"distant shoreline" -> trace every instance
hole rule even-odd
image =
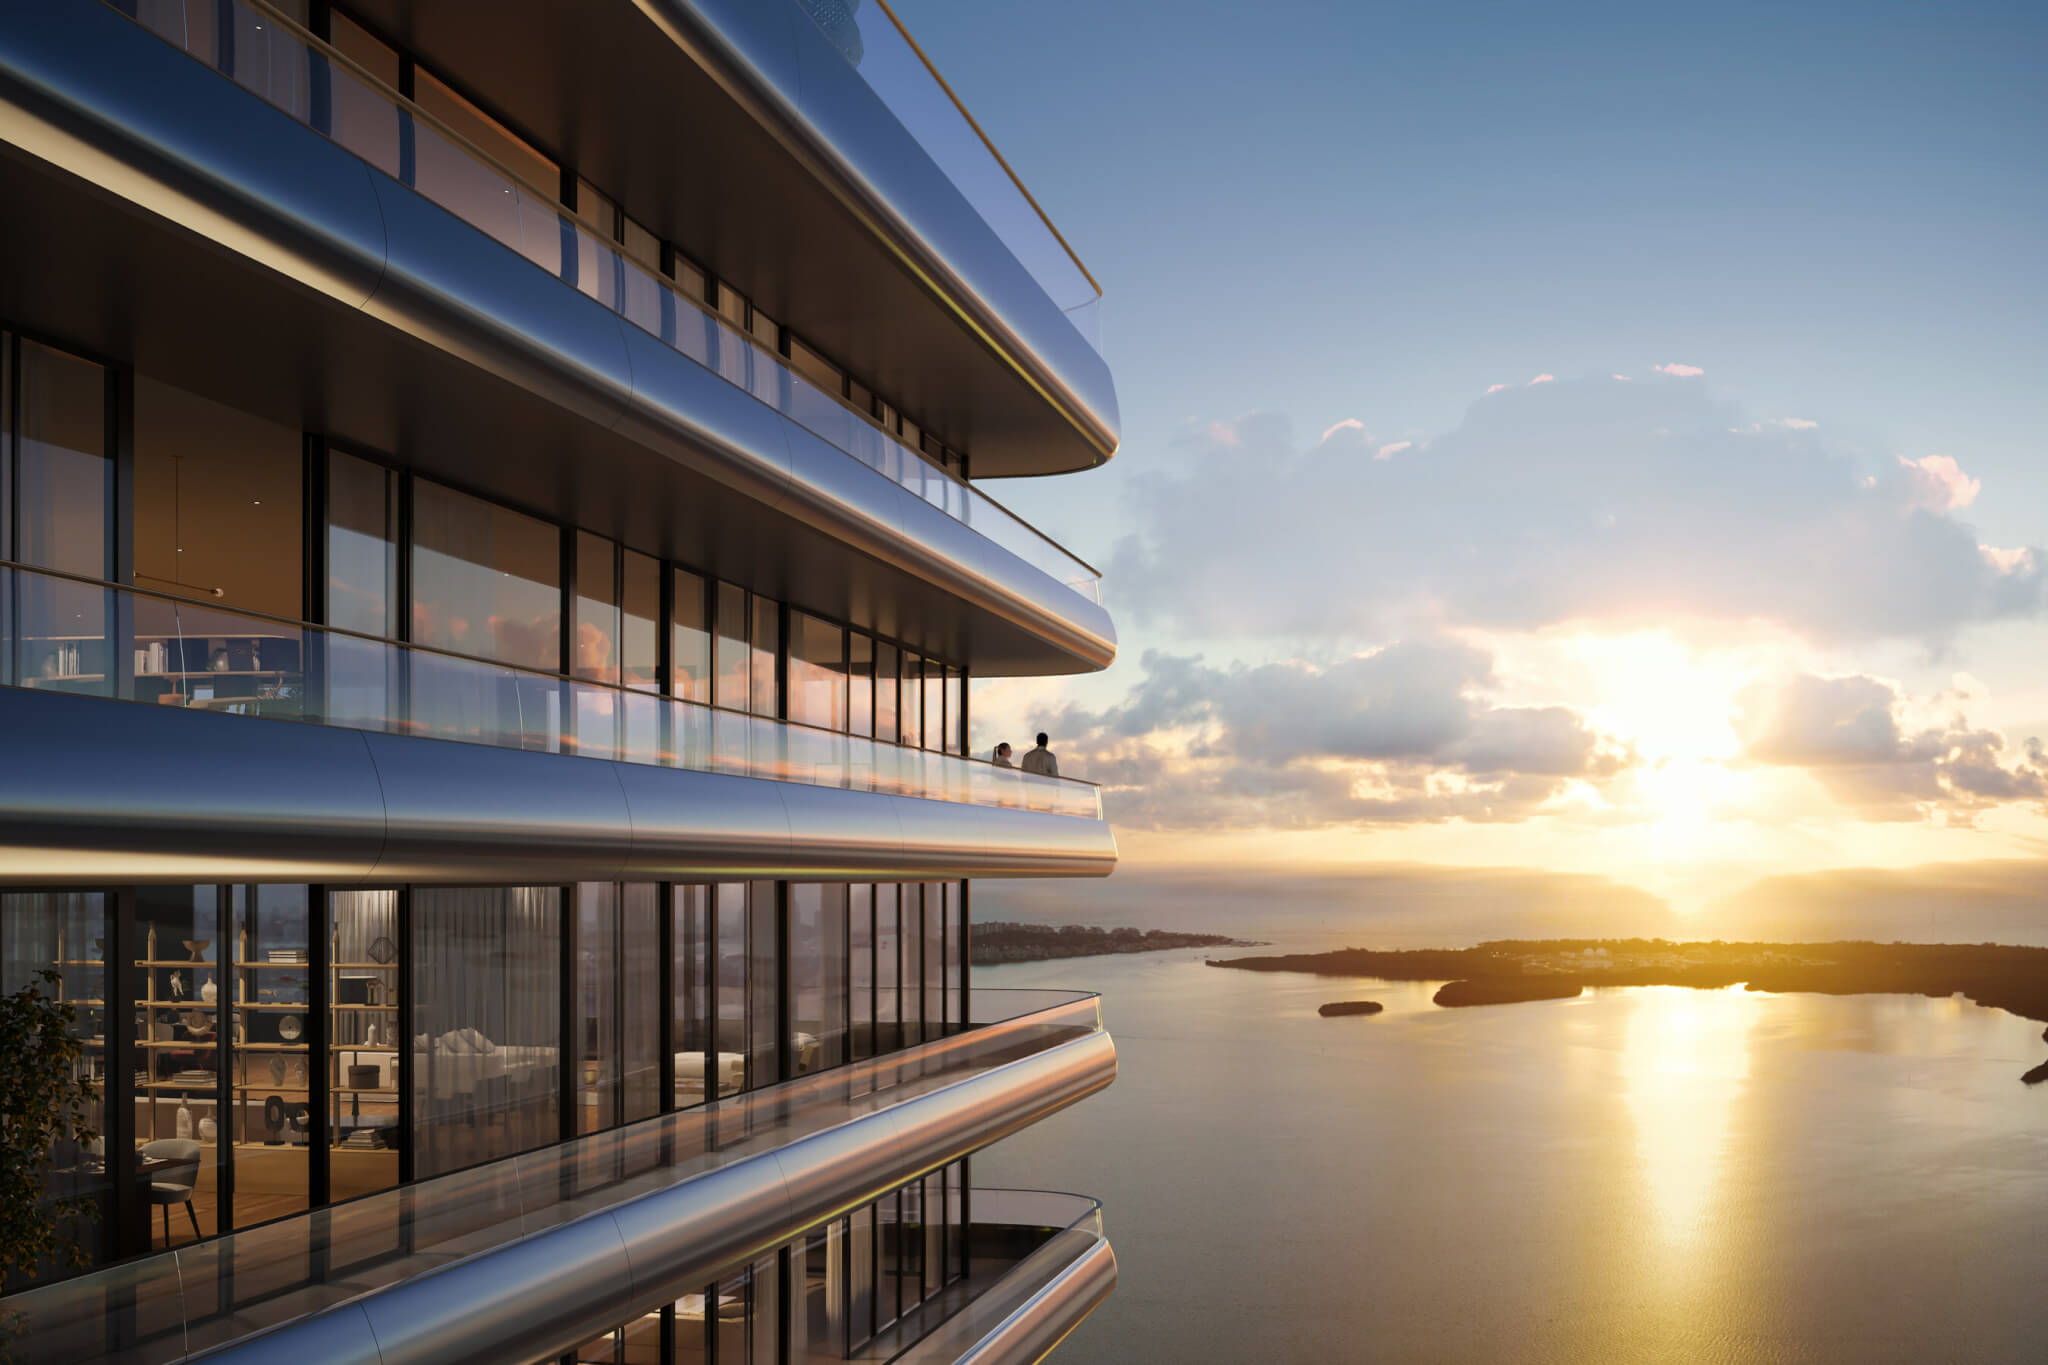
[[[1667,985],[1719,990],[1743,983],[1749,990],[1775,993],[1964,995],[1975,1003],[2048,1024],[2048,948],[1853,942],[1791,944],[1572,939],[1488,942],[1472,948],[1383,951],[1352,948],[1320,953],[1207,960],[1212,967],[1331,976],[1447,981],[1433,997],[1436,1005],[1453,1008],[1577,997],[1586,987]],[[2029,1085],[2048,1082],[2048,1061],[2021,1077]]]
[[[1239,939],[1226,935],[1068,925],[1056,926],[994,921],[974,924],[971,933],[971,964],[992,965],[1065,959],[1078,957],[1198,948],[1270,946],[1261,941]]]

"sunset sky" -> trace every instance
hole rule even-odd
[[[2048,675],[2042,647],[2048,549],[2048,294],[2040,255],[2048,192],[2040,161],[2048,23],[2038,5],[1400,6],[1044,3],[1026,8],[901,0],[897,8],[1105,286],[1103,338],[1120,384],[1125,444],[1109,469],[1039,488],[1014,480],[991,491],[1103,568],[1123,652],[1099,679],[982,684],[975,693],[978,744],[1052,728],[1067,770],[1106,782],[1127,871],[1225,864],[1242,869],[1418,863],[1596,873],[1694,910],[1769,874],[2039,857],[2048,844]]]

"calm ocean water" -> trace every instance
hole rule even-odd
[[[1065,985],[1102,991],[1121,1062],[1111,1090],[974,1158],[976,1184],[1063,1188],[1101,1196],[1122,1272],[1119,1289],[1058,1351],[1062,1365],[1136,1361],[1751,1362],[2048,1361],[2048,1091],[2017,1078],[2048,1055],[2041,1025],[1953,1000],[1626,989],[1569,1001],[1450,1011],[1429,1004],[1434,986],[1207,969],[1198,951],[976,969],[976,987]],[[1377,1018],[1320,1019],[1318,1004],[1360,997],[1384,1002]]]

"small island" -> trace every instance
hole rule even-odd
[[[1516,978],[1481,977],[1450,982],[1441,987],[1432,998],[1434,1004],[1450,1008],[1576,998],[1583,992],[1581,983],[1553,978],[1532,977]]]
[[[1367,1016],[1381,1013],[1384,1007],[1380,1002],[1367,1000],[1326,1003],[1320,1007],[1318,1012],[1321,1017]]]
[[[971,963],[981,965],[1039,961],[1099,955],[1135,953],[1191,948],[1267,946],[1258,941],[1237,939],[1226,935],[1070,925],[1040,925],[1001,921],[974,924],[971,934]]]
[[[1740,984],[1753,991],[1779,993],[1964,995],[1974,1003],[2048,1023],[2048,948],[1982,944],[1973,945],[1845,942],[1796,944],[1626,940],[1498,940],[1470,948],[1385,951],[1352,948],[1322,953],[1207,960],[1212,967],[1389,980],[1446,982],[1432,998],[1437,1005],[1450,1008],[1575,998],[1588,987],[1672,985],[1717,990]],[[2048,1062],[2022,1075],[2029,1086],[2048,1082]]]

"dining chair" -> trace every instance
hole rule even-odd
[[[201,1144],[193,1139],[171,1138],[144,1143],[137,1149],[140,1156],[172,1162],[170,1167],[151,1176],[151,1202],[162,1209],[165,1247],[170,1245],[170,1205],[181,1203],[186,1207],[196,1241],[201,1235],[192,1201],[198,1174]]]

